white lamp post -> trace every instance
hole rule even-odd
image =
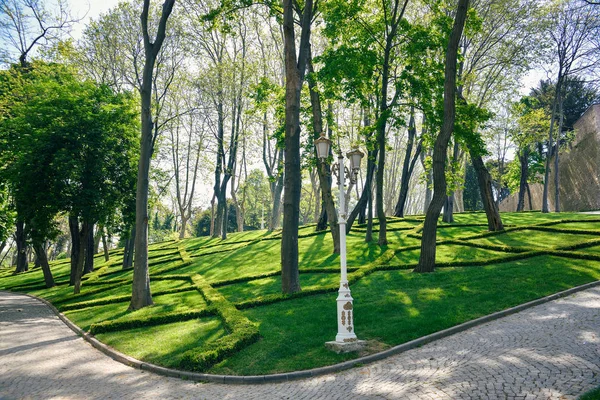
[[[354,318],[353,299],[349,287],[347,276],[346,251],[346,226],[347,212],[345,209],[345,192],[344,187],[346,178],[355,183],[360,167],[361,160],[365,155],[357,149],[346,154],[350,161],[350,168],[345,167],[344,162],[344,158],[341,152],[338,155],[338,163],[332,166],[332,171],[338,179],[339,191],[338,216],[338,220],[340,239],[340,261],[341,271],[340,286],[338,291],[337,304],[337,318],[338,332],[334,341],[328,342],[325,344],[331,349],[338,352],[344,352],[355,351],[359,349],[363,346],[364,342],[357,339],[354,329]],[[322,133],[320,137],[314,141],[318,159],[324,164],[328,156],[331,145],[331,141]]]

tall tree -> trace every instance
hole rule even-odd
[[[417,272],[433,272],[435,267],[437,222],[446,196],[446,190],[445,169],[448,144],[454,128],[456,108],[455,104],[457,91],[456,84],[458,49],[467,16],[469,5],[469,0],[459,0],[452,30],[448,42],[445,60],[445,67],[443,121],[442,128],[436,140],[433,155],[433,168],[434,190],[433,197],[426,214],[422,236],[420,257],[418,266],[413,270]]]
[[[54,43],[64,31],[68,31],[77,20],[72,17],[65,1],[58,0],[56,12],[51,12],[46,9],[45,1],[29,0],[0,1],[0,36],[7,45],[4,49],[0,50],[0,62],[8,63],[17,61],[22,68],[26,68],[28,64],[28,58],[34,49],[40,45]],[[15,239],[17,250],[17,272],[27,271],[28,266],[26,255],[26,241],[25,222],[17,216]]]
[[[332,178],[331,170],[328,164],[318,159],[317,160],[317,171],[321,196],[321,202],[324,206],[324,210],[330,229],[334,245],[332,253],[339,254],[340,250],[340,241],[338,225],[338,220],[332,193]],[[314,69],[312,59],[312,51],[309,50],[308,71],[310,75],[308,80],[312,113],[313,133],[313,140],[317,139],[324,133],[323,126],[323,117],[321,105],[321,95],[316,85]]]
[[[283,0],[283,22],[286,81],[285,108],[284,193],[283,203],[284,211],[281,251],[282,289],[283,293],[292,293],[300,291],[298,264],[298,234],[301,187],[300,139],[301,132],[300,121],[300,96],[309,58],[311,29],[312,19],[315,11],[313,1],[309,0],[305,1],[303,10],[297,9],[298,4],[290,0]],[[300,19],[300,25],[301,29],[299,47],[297,53],[296,46],[295,19],[293,15],[297,12]]]
[[[148,25],[150,4],[150,0],[144,0],[141,16],[141,24],[143,36],[144,52],[145,57],[140,94],[141,102],[141,131],[140,154],[136,192],[136,227],[135,254],[131,302],[129,308],[135,310],[154,304],[151,297],[148,264],[148,199],[150,160],[152,155],[155,138],[154,134],[154,124],[152,110],[153,77],[156,60],[166,36],[167,21],[173,9],[175,0],[165,0],[162,7],[162,11],[156,34],[153,41],[150,35]]]
[[[555,70],[556,78],[555,93],[551,110],[551,115],[547,146],[546,165],[544,176],[544,188],[542,202],[542,212],[549,212],[548,195],[551,163],[551,158],[554,154],[555,186],[555,211],[560,212],[559,187],[559,154],[558,147],[554,143],[555,126],[558,118],[559,125],[557,143],[560,143],[560,134],[564,120],[560,116],[563,110],[563,87],[565,79],[571,75],[586,71],[597,65],[598,49],[594,45],[593,40],[600,33],[600,10],[575,0],[566,0],[557,4],[550,5],[550,10],[548,14],[548,34],[551,45],[551,61]]]
[[[411,110],[408,129],[408,140],[403,165],[400,189],[398,200],[395,207],[394,216],[399,217],[404,217],[406,203],[408,196],[409,186],[409,182],[414,170],[416,163],[420,156],[422,149],[422,138],[416,145],[416,149],[413,155],[413,148],[415,145],[416,135],[417,127],[416,129],[414,106]]]
[[[498,98],[502,93],[511,92],[518,83],[520,77],[528,68],[534,55],[539,52],[540,42],[537,32],[538,7],[537,0],[525,0],[517,2],[502,0],[478,0],[472,2],[475,21],[462,38],[460,46],[462,58],[458,66],[459,82],[458,91],[460,96],[470,103],[480,108],[493,108],[493,104],[504,103]],[[461,145],[459,140],[454,142],[452,154],[453,164],[452,171],[454,176],[458,178],[459,166],[464,165],[463,159],[467,153],[476,158],[481,157],[481,152],[472,146],[479,141],[466,141]],[[478,177],[478,181],[484,184],[480,189],[482,199],[487,204],[494,203],[493,191],[486,187],[488,172],[483,159],[473,161]],[[463,191],[451,190],[444,208],[444,221],[453,221],[452,214],[454,210],[455,197],[460,196]],[[501,221],[501,217],[494,207],[486,207],[488,222]],[[501,223],[489,225],[495,230],[501,229]],[[455,189],[461,185],[454,185]]]
[[[525,194],[529,190],[530,168],[532,161],[532,152],[536,143],[542,142],[546,131],[548,131],[549,123],[549,116],[547,112],[544,108],[537,108],[537,102],[534,98],[528,97],[524,97],[517,103],[513,104],[512,109],[513,114],[517,117],[518,128],[511,132],[511,140],[516,144],[516,154],[520,166],[519,171],[519,187],[517,207],[517,211],[523,211],[525,207]]]

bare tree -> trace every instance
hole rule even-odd
[[[193,203],[201,157],[201,153],[204,149],[205,119],[191,110],[195,110],[195,105],[189,103],[197,99],[193,94],[188,92],[184,96],[182,92],[175,101],[175,110],[170,112],[180,116],[173,120],[169,127],[169,141],[170,158],[175,186],[175,203],[180,218],[179,235],[180,240],[185,237],[188,222],[191,218]],[[192,86],[185,80],[177,85],[178,89],[185,90],[183,86]]]
[[[458,47],[465,23],[470,0],[459,0],[452,30],[450,36],[446,53],[445,67],[443,124],[435,143],[433,157],[433,169],[434,189],[433,198],[426,213],[421,244],[421,252],[418,266],[413,270],[417,272],[433,272],[435,267],[437,223],[442,206],[446,197],[446,191],[445,168],[448,143],[454,127],[455,115],[455,105]]]
[[[549,29],[548,33],[552,47],[552,61],[555,69],[556,77],[555,93],[552,106],[547,148],[546,165],[544,176],[544,187],[542,203],[542,212],[549,212],[548,196],[550,167],[551,158],[554,154],[555,184],[555,211],[560,213],[559,184],[559,152],[560,136],[562,127],[560,122],[555,145],[554,140],[554,131],[557,118],[562,115],[563,93],[563,86],[565,79],[571,75],[583,72],[590,69],[598,64],[598,51],[593,42],[600,32],[600,10],[594,7],[590,7],[575,0],[568,0],[551,7],[548,17]]]
[[[173,9],[175,0],[165,0],[162,7],[162,11],[156,34],[152,42],[148,27],[150,0],[144,0],[141,16],[141,22],[143,37],[145,60],[143,70],[140,94],[141,100],[141,145],[136,194],[136,229],[134,270],[133,274],[132,297],[129,309],[136,310],[152,304],[148,266],[148,198],[150,162],[155,141],[155,123],[152,112],[152,94],[155,81],[153,76],[157,57],[165,39],[167,21]]]
[[[0,38],[13,49],[5,48],[4,53],[0,55],[2,61],[9,62],[15,59],[23,66],[27,63],[27,59],[36,46],[46,46],[56,41],[76,23],[79,19],[72,17],[67,1],[59,0],[47,6],[49,2],[37,0],[1,0],[0,5]]]

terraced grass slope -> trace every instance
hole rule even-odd
[[[0,270],[0,289],[25,292],[46,298],[76,324],[110,346],[139,359],[169,367],[220,374],[254,375],[304,369],[331,364],[360,356],[355,353],[340,355],[325,350],[324,344],[336,335],[336,293],[339,283],[339,257],[332,254],[332,242],[329,233],[315,233],[313,225],[300,229],[300,279],[303,291],[290,297],[280,293],[280,232],[256,231],[230,234],[227,240],[197,238],[153,244],[150,248],[150,272],[154,306],[133,312],[127,310],[131,288],[132,270],[121,270],[122,250],[114,250],[108,263],[98,256],[96,270],[85,277],[80,294],[74,295],[68,286],[69,260],[51,263],[58,286],[44,290],[41,270],[33,270],[16,276],[10,269]],[[358,337],[369,341],[367,352],[375,352],[466,321],[600,278],[600,216],[578,214],[503,213],[506,231],[494,233],[487,232],[485,215],[480,213],[456,214],[456,223],[438,226],[438,268],[434,274],[414,274],[412,270],[419,258],[421,220],[417,218],[389,218],[389,245],[382,247],[364,242],[364,227],[358,226],[348,235],[349,278],[355,303],[355,327]]]

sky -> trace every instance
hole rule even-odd
[[[119,2],[119,0],[68,0],[69,5],[73,15],[79,18],[84,18],[72,29],[71,35],[77,40],[81,35],[90,18],[97,19],[101,13],[105,13],[110,9],[116,6]]]
[[[110,9],[116,6],[121,0],[68,0],[73,14],[84,19],[72,29],[71,35],[76,39],[80,38],[84,28],[91,18],[96,19],[101,13],[105,13]],[[522,84],[520,92],[523,95],[529,94],[530,88],[537,86],[540,80],[546,77],[545,71],[536,69],[529,72],[522,80]]]

